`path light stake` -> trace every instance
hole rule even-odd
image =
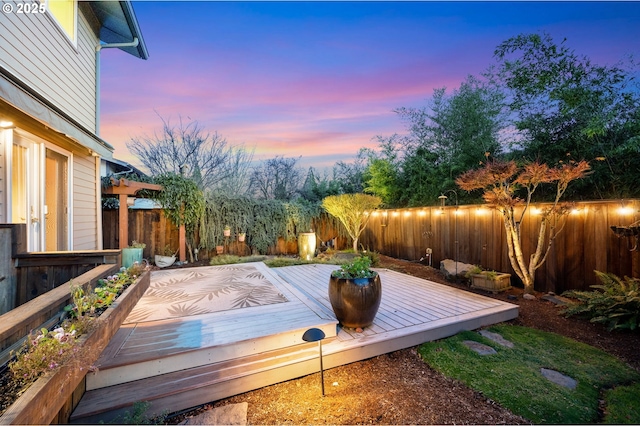
[[[317,328],[308,329],[303,335],[302,339],[307,342],[313,342],[317,341],[319,346],[319,353],[321,380],[321,386],[322,396],[324,397],[325,393],[324,388],[323,367],[322,352],[322,345],[321,340],[325,337],[325,333],[321,330]]]

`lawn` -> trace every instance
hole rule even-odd
[[[514,343],[514,348],[507,348],[482,336],[478,332],[467,331],[443,340],[426,343],[420,346],[419,353],[430,366],[448,376],[457,379],[507,408],[537,424],[633,423],[640,424],[640,413],[636,404],[640,397],[640,374],[611,355],[592,347],[560,335],[524,327],[505,324],[500,324],[487,329]],[[540,372],[541,368],[556,370],[577,380],[577,387],[572,390],[550,382]],[[462,343],[466,340],[472,340],[493,347],[497,354],[481,356]],[[604,414],[599,412],[599,400],[604,400]]]

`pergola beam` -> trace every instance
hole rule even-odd
[[[115,178],[111,177],[112,186],[105,189],[103,193],[108,194],[119,195],[119,248],[122,249],[128,247],[128,213],[127,200],[128,196],[133,196],[139,191],[144,189],[160,191],[164,188],[160,185],[148,183],[133,181],[123,178],[116,180]]]

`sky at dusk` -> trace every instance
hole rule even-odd
[[[209,133],[217,132],[231,144],[255,149],[255,159],[302,156],[300,166],[324,169],[339,161],[352,161],[360,147],[376,147],[375,136],[405,132],[394,108],[424,106],[436,88],[456,89],[468,74],[478,75],[494,63],[493,52],[498,44],[518,34],[548,32],[558,44],[566,36],[568,46],[601,65],[613,65],[633,53],[640,59],[640,2],[211,2],[133,1],[133,5],[150,55],[146,62],[112,48],[103,50],[101,84],[101,137],[116,148],[114,157],[139,165],[124,144],[133,137],[150,136],[161,130],[160,116],[177,125],[180,115],[184,121],[197,120]]]

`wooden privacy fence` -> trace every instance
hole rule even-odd
[[[428,247],[432,250],[431,259],[434,267],[438,267],[441,260],[452,259],[467,263],[481,265],[485,268],[514,274],[508,258],[505,233],[502,216],[499,212],[482,205],[465,205],[457,207],[453,206],[384,210],[374,212],[360,240],[362,247],[393,257],[411,260],[425,258]],[[640,277],[640,251],[629,251],[635,243],[635,238],[617,237],[610,226],[626,226],[640,219],[640,202],[636,200],[612,201],[575,203],[575,209],[567,217],[564,229],[554,242],[546,261],[536,272],[535,287],[537,291],[554,291],[558,293],[571,289],[589,289],[590,285],[599,284],[593,270],[607,271],[620,276]],[[539,209],[546,205],[540,204],[531,207],[526,213],[521,225],[522,245],[526,260],[535,249],[540,218]]]
[[[130,209],[128,213],[129,244],[133,241],[141,242],[146,244],[143,253],[143,258],[152,259],[157,254],[161,253],[164,247],[168,245],[174,252],[178,249],[179,241],[179,235],[178,228],[170,221],[166,217],[162,209]],[[115,249],[119,247],[119,215],[118,210],[103,210],[103,248],[108,249]],[[314,229],[319,238],[323,241],[335,238],[339,244],[345,244],[345,238],[339,236],[333,225],[330,221],[322,221],[318,223],[314,222]],[[268,249],[269,254],[281,255],[282,254],[289,255],[299,253],[296,241],[287,241],[281,239]],[[235,239],[225,241],[225,253],[243,255],[252,254],[252,248],[247,244],[239,243]],[[210,252],[200,251],[199,259],[207,259],[216,251],[212,249]]]
[[[483,205],[464,205],[457,207],[453,206],[382,210],[374,212],[359,241],[361,247],[397,258],[415,261],[426,260],[426,249],[431,248],[431,264],[437,269],[442,259],[452,259],[498,271],[512,273],[514,285],[518,283],[507,256],[506,238],[501,214]],[[564,229],[554,242],[545,264],[537,270],[535,288],[539,291],[553,291],[559,293],[571,289],[589,289],[590,285],[599,284],[593,270],[610,272],[620,276],[640,277],[640,250],[630,251],[636,240],[617,237],[610,226],[626,226],[640,219],[640,200],[577,202],[574,212],[567,216]],[[178,232],[175,226],[165,218],[161,210],[131,210],[129,214],[130,238],[147,243],[143,257],[150,259],[168,244],[177,249]],[[535,213],[545,204],[536,204],[528,210],[522,222],[522,242],[524,254],[527,259],[534,249],[541,216]],[[103,214],[105,248],[118,248],[118,212],[105,210]],[[297,245],[280,241],[269,251],[273,254],[297,254]],[[325,241],[337,235],[327,224],[316,224],[315,228],[320,239]],[[338,237],[338,248],[348,247],[349,242]]]
[[[167,220],[162,209],[129,209],[128,214],[128,238],[131,240],[125,243],[128,244],[135,241],[147,244],[143,251],[143,258],[152,259],[154,255],[161,254],[165,246],[169,246],[174,252],[178,250],[179,242],[179,232],[177,227],[171,222]],[[119,248],[119,210],[103,210],[103,247],[106,249],[114,249]]]

